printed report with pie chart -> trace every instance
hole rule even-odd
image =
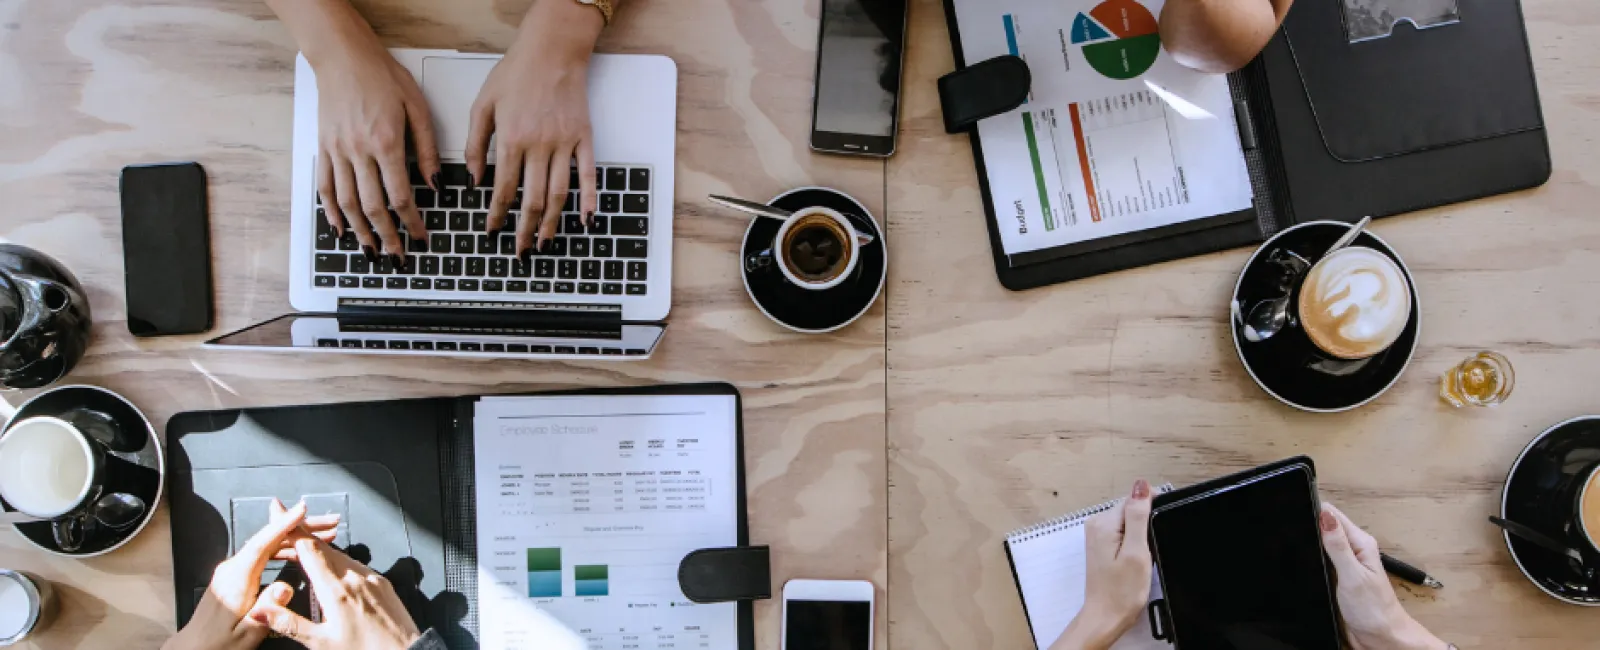
[[[964,59],[969,64],[1010,53],[1027,61],[1034,83],[1025,105],[978,123],[979,142],[1004,252],[1014,255],[1244,210],[1252,207],[1252,193],[1226,76],[1195,72],[1176,63],[1162,45],[1157,19],[1165,0],[954,0]]]

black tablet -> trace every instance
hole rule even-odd
[[[1151,541],[1165,601],[1152,606],[1154,611],[1166,610],[1160,635],[1180,647],[1228,650],[1340,650],[1340,637],[1330,564],[1326,561],[1318,525],[1319,505],[1313,468],[1309,459],[1293,459],[1215,481],[1157,501],[1151,520]]]

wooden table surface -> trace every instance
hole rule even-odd
[[[791,577],[869,578],[879,586],[878,648],[1028,648],[1031,644],[999,542],[1005,531],[1122,493],[1136,477],[1187,483],[1297,453],[1316,457],[1325,494],[1397,553],[1421,563],[1450,586],[1431,595],[1401,589],[1409,611],[1463,648],[1576,647],[1600,635],[1600,617],[1546,598],[1520,576],[1483,516],[1495,511],[1505,469],[1525,442],[1550,423],[1599,409],[1588,389],[1600,380],[1600,304],[1590,299],[1600,267],[1600,225],[1589,214],[1599,202],[1600,8],[1584,0],[1525,0],[1556,172],[1542,189],[1380,221],[1376,228],[1405,255],[1416,274],[1424,324],[1417,360],[1399,384],[1378,402],[1345,415],[1304,415],[1270,401],[1241,370],[1228,343],[1224,302],[1246,251],[1231,251],[1023,293],[1007,293],[994,279],[967,139],[943,135],[932,79],[953,67],[938,0],[913,0],[899,153],[889,163],[814,155],[805,147],[819,0],[795,3],[718,0],[630,0],[602,41],[601,51],[668,53],[680,66],[676,259],[672,326],[658,356],[644,363],[416,362],[371,357],[283,356],[199,349],[200,336],[137,341],[125,332],[116,177],[123,164],[198,160],[209,173],[219,332],[287,313],[287,218],[293,42],[259,0],[102,1],[0,0],[0,237],[56,255],[87,285],[96,317],[94,348],[68,381],[106,386],[131,398],[162,428],[171,414],[198,409],[707,380],[730,380],[744,391],[752,540],[774,545],[774,586]],[[737,278],[735,254],[744,222],[702,200],[711,191],[762,198],[807,183],[840,187],[888,220],[893,263],[885,300],[858,323],[830,336],[796,336],[768,322],[749,303]],[[63,592],[63,618],[28,648],[156,647],[173,628],[169,529],[164,507],[153,526],[123,550],[84,562],[51,558],[0,531],[0,566],[39,572]],[[370,0],[357,2],[387,45],[503,51],[529,0]],[[1437,372],[1484,346],[1508,353],[1519,370],[1517,395],[1496,411],[1453,411],[1433,397]],[[757,605],[760,647],[778,648],[777,603]]]

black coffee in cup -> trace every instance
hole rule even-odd
[[[820,212],[799,215],[785,232],[780,244],[781,250],[780,260],[787,270],[803,282],[826,283],[839,276],[849,265],[853,252],[850,240],[851,235],[830,215]]]

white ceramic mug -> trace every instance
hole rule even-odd
[[[102,453],[88,437],[71,423],[56,417],[38,416],[13,424],[0,437],[0,499],[7,508],[0,508],[0,519],[7,521],[51,520],[65,516],[83,507],[98,486],[103,462]]]
[[[859,232],[847,217],[835,210],[820,206],[811,206],[796,211],[782,223],[768,249],[751,257],[746,263],[752,269],[772,264],[776,265],[788,282],[803,289],[821,291],[835,287],[853,275],[859,262],[862,247],[876,241],[873,236]],[[792,271],[790,260],[785,259],[787,252],[782,244],[794,226],[801,221],[822,214],[847,233],[842,244],[846,246],[846,264],[833,278],[820,282],[801,278]]]

